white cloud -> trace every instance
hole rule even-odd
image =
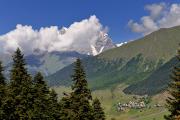
[[[41,30],[34,30],[31,26],[18,24],[15,29],[5,34],[0,36],[0,47],[2,52],[10,53],[16,49],[18,47],[22,49],[26,54],[32,54],[34,50],[47,51],[49,52],[54,51],[76,50],[89,47],[89,43],[90,44],[94,45],[98,39],[102,34],[102,32],[105,32],[105,30],[98,20],[95,15],[94,15],[89,18],[90,19],[85,19],[79,22],[75,22],[72,24],[67,28],[59,29],[58,26],[54,26],[42,28],[39,29]]]
[[[145,6],[145,10],[148,10],[150,15],[141,17],[140,22],[135,22],[132,20],[131,19],[128,23],[129,28],[130,27],[133,32],[140,33],[144,35],[148,34],[152,32],[161,28],[167,28],[175,26],[180,25],[180,4],[174,4],[168,5],[164,3],[161,3],[157,4],[153,4]]]
[[[160,4],[156,4],[146,5],[145,8],[147,10],[150,12],[150,16],[154,19],[160,16],[161,16],[162,12],[164,11],[167,6],[165,3],[158,3]]]

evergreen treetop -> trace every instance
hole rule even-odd
[[[34,95],[33,93],[33,119],[49,119],[50,116],[49,115],[49,89],[48,89],[43,77],[41,73],[39,71],[35,76],[33,82],[34,82],[33,91]]]
[[[30,79],[30,75],[29,75],[25,66],[26,65],[25,61],[24,56],[21,52],[21,51],[18,47],[13,56],[13,63],[10,75],[11,85],[17,86],[17,87],[23,83],[21,82],[30,81],[31,77]]]
[[[90,102],[92,98],[90,89],[88,88],[88,84],[86,78],[85,72],[83,69],[82,63],[81,63],[80,59],[77,59],[76,63],[75,61],[74,73],[72,76],[73,83],[75,83],[72,86],[72,91],[70,95],[63,97],[61,101],[60,100],[61,112],[61,119],[64,120],[93,120],[93,112],[92,107],[90,103]]]
[[[101,106],[101,104],[99,100],[100,99],[95,98],[93,101],[92,107],[93,105],[93,110],[94,120],[105,120],[105,114]]]
[[[36,119],[54,120],[58,120],[60,116],[59,106],[57,98],[57,96],[56,92],[52,89],[50,90],[47,85],[41,73],[39,72],[35,75],[34,80],[34,88],[33,86],[34,95],[33,112],[33,118]]]
[[[75,61],[74,74],[72,75],[72,79],[74,83],[72,86],[73,94],[80,95],[82,97],[84,97],[88,99],[92,99],[91,92],[89,88],[88,90],[88,84],[86,79],[86,75],[84,70],[80,59],[77,59],[76,63]]]
[[[32,82],[31,77],[28,73],[26,68],[25,67],[26,64],[25,63],[24,57],[19,48],[15,51],[15,52],[13,56],[13,62],[12,69],[10,75],[10,83],[8,86],[8,96],[6,100],[6,104],[4,104],[3,108],[5,109],[6,117],[5,119],[23,119],[21,120],[27,119],[31,119],[32,117],[32,101],[33,97],[32,88]]]

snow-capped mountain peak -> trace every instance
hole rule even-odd
[[[91,49],[92,53],[91,51],[92,55],[96,55],[99,54],[104,51],[112,48],[116,47],[116,45],[112,43],[112,41],[108,35],[109,34],[105,33],[102,32],[100,37],[99,38],[96,42],[95,45],[91,45]]]

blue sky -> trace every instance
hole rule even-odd
[[[77,21],[81,21],[83,19],[88,19],[91,15],[95,15],[99,19],[101,24],[109,28],[109,34],[112,39],[116,43],[133,39],[142,36],[142,33],[138,33],[132,32],[127,23],[131,20],[139,22],[142,16],[150,15],[146,9],[145,11],[145,6],[155,3],[159,4],[159,3],[163,2],[167,4],[178,3],[179,0],[0,0],[0,35],[4,34],[14,29],[17,24],[27,25],[31,25],[35,29],[39,29],[42,27],[48,27],[53,25],[61,27],[64,26],[68,26]]]

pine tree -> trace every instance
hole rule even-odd
[[[64,97],[61,101],[61,115],[64,117],[61,119],[80,120],[92,120],[93,118],[92,107],[90,104],[90,100],[92,100],[91,92],[88,88],[88,84],[87,82],[85,73],[83,69],[82,64],[80,60],[81,59],[77,59],[76,64],[75,62],[74,74],[72,75],[72,79],[74,83],[72,86],[72,88],[73,92],[68,96]]]
[[[4,102],[6,95],[6,89],[5,76],[4,78],[2,71],[3,73],[3,69],[1,61],[0,64],[0,119],[3,119],[4,118],[4,114],[5,114],[3,110],[3,106],[2,108],[3,105],[1,105],[5,103]]]
[[[101,106],[101,104],[99,100],[99,98],[98,100],[97,98],[93,100],[93,105],[92,103],[93,108],[93,112],[94,120],[105,120],[105,114]]]
[[[166,120],[180,120],[180,62],[179,63],[174,67],[171,77],[172,80],[169,86],[169,92],[171,96],[172,97],[168,97],[167,102],[167,106],[170,112],[170,115],[166,116],[165,117]],[[180,61],[180,50],[178,51],[178,55],[177,57],[179,61]]]
[[[34,97],[33,112],[33,119],[48,119],[50,118],[49,113],[50,112],[48,107],[49,105],[49,90],[44,80],[42,79],[44,79],[41,73],[39,72],[35,75],[34,80],[34,87],[33,89],[34,93]]]
[[[32,81],[30,76],[28,73],[26,68],[25,67],[25,61],[23,56],[19,48],[15,51],[15,52],[13,56],[13,64],[10,76],[10,84],[8,87],[8,96],[6,99],[5,104],[3,107],[5,111],[6,115],[5,119],[13,119],[26,120],[31,119],[32,115],[32,98],[33,100],[32,91]]]
[[[55,91],[53,89],[51,90],[50,91],[41,73],[39,72],[35,75],[34,80],[34,90],[33,88],[34,93],[34,97],[33,112],[33,119],[37,119],[56,120],[59,118],[59,109],[58,109],[59,107],[57,99],[57,95]]]
[[[72,85],[72,89],[73,91],[71,94],[72,105],[71,106],[73,110],[74,114],[75,112],[76,118],[74,119],[81,120],[91,120],[93,119],[92,108],[89,101],[92,100],[91,92],[89,88],[88,90],[88,84],[86,79],[85,70],[84,72],[82,64],[80,60],[81,59],[77,59],[76,64],[75,62],[74,74],[72,75],[72,79],[74,83],[74,85]]]

